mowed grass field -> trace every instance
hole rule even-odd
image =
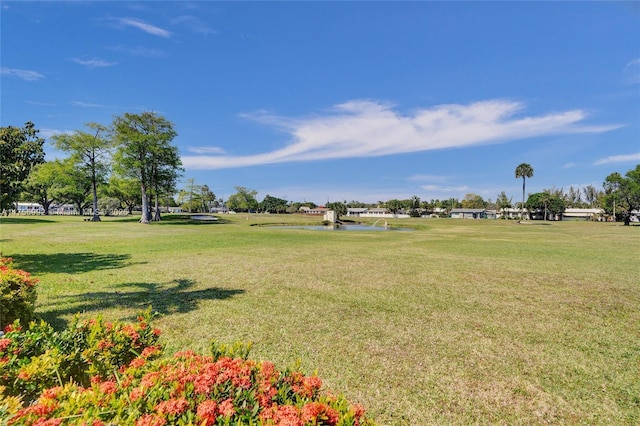
[[[15,266],[30,271],[40,279],[37,314],[59,328],[69,323],[75,314],[127,320],[149,304],[162,315],[157,321],[169,352],[188,349],[206,352],[210,341],[253,341],[252,358],[272,360],[281,369],[300,361],[304,372],[318,371],[326,387],[363,404],[380,425],[502,424],[640,424],[640,228],[607,223],[566,222],[518,224],[512,221],[440,219],[388,220],[392,227],[414,227],[415,231],[319,231],[249,225],[272,223],[311,223],[314,219],[293,215],[237,215],[222,216],[218,224],[195,223],[168,215],[163,222],[144,226],[131,219],[106,218],[100,223],[83,222],[79,217],[13,217],[0,219],[2,255],[14,257]]]

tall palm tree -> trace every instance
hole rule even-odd
[[[521,212],[521,220],[522,220],[524,204],[525,204],[525,184],[526,178],[532,178],[534,171],[530,164],[522,163],[516,167],[515,172],[515,177],[518,178],[522,177],[523,181],[522,199]]]

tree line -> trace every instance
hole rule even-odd
[[[161,206],[178,206],[189,212],[210,212],[217,207],[240,212],[295,213],[303,206],[314,208],[318,206],[312,202],[295,202],[268,195],[259,203],[256,190],[238,186],[226,201],[216,196],[207,185],[197,184],[194,179],[187,179],[184,188],[177,189],[177,182],[184,172],[177,147],[171,143],[177,135],[171,122],[154,112],[144,112],[139,114],[126,113],[115,117],[109,126],[93,123],[85,124],[86,129],[53,136],[52,141],[55,148],[68,154],[68,158],[46,162],[43,148],[44,142],[32,121],[21,127],[8,126],[0,128],[0,152],[2,160],[0,167],[1,211],[11,210],[16,201],[30,201],[40,203],[46,215],[52,204],[73,204],[80,214],[91,206],[93,214],[91,220],[100,221],[99,212],[122,208],[131,212],[140,205],[142,224],[160,220]],[[494,201],[473,193],[466,194],[462,200],[457,198],[422,200],[415,195],[408,199],[392,199],[375,203],[364,203],[354,200],[328,202],[325,207],[335,210],[338,215],[345,215],[348,208],[385,208],[394,214],[402,211],[412,216],[420,216],[426,212],[446,214],[455,208],[486,209],[501,211],[513,208],[535,212],[544,218],[552,218],[568,208],[600,208],[629,224],[632,211],[640,209],[640,164],[623,175],[615,171],[604,179],[602,190],[590,185],[583,188],[551,188],[532,194],[525,199],[526,180],[533,177],[534,171],[530,164],[522,163],[515,170],[515,177],[523,179],[522,202],[515,202],[502,191]]]
[[[86,124],[86,130],[77,130],[69,134],[59,134],[52,137],[52,143],[55,148],[68,154],[68,158],[45,162],[43,147],[45,140],[37,136],[38,131],[32,122],[27,122],[22,128],[11,126],[0,128],[0,148],[2,156],[2,192],[0,207],[3,211],[12,209],[14,203],[20,200],[37,202],[43,207],[45,215],[53,203],[72,203],[81,215],[91,205],[93,213],[91,220],[100,221],[98,195],[115,200],[113,205],[124,206],[131,212],[135,206],[141,205],[142,210],[140,223],[148,223],[153,220],[160,220],[160,199],[175,195],[177,181],[183,170],[177,147],[171,143],[177,135],[171,122],[154,112],[144,112],[139,114],[126,113],[115,118],[109,127],[94,122]]]

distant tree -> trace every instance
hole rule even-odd
[[[499,210],[503,213],[508,209],[512,207],[512,198],[508,198],[504,190],[498,196],[496,200],[496,204]],[[502,215],[503,219],[506,216]]]
[[[347,205],[348,208],[363,208],[367,207],[367,204],[365,203],[354,200],[351,201],[347,203]]]
[[[195,179],[191,178],[186,180],[186,184],[184,188],[179,191],[178,198],[178,202],[184,210],[186,210],[191,213],[201,204],[200,194],[203,187],[195,183]]]
[[[287,211],[288,202],[289,201],[268,195],[266,195],[259,207],[261,211],[269,213],[283,213]]]
[[[296,213],[300,211],[300,207],[306,206],[307,207],[312,208],[312,209],[317,207],[316,203],[310,202],[305,201],[303,202],[290,202],[286,210],[289,213]]]
[[[585,199],[589,206],[589,207],[593,208],[596,204],[600,197],[602,192],[592,185],[587,185],[584,189],[583,187],[583,192]]]
[[[420,198],[416,195],[413,195],[408,201],[407,199],[406,207],[407,205],[406,210],[411,217],[420,217],[421,215],[421,202]]]
[[[257,191],[253,190],[248,190],[246,187],[235,187],[237,192],[229,196],[227,200],[227,206],[230,210],[243,212],[247,212],[256,211],[259,204],[256,199]]]
[[[628,171],[624,177],[617,172],[611,174],[607,176],[603,184],[605,191],[605,204],[608,211],[613,211],[612,207],[615,202],[617,208],[623,209],[624,225],[630,225],[632,210],[640,210],[640,163],[635,168]]]
[[[337,201],[339,202],[335,202],[327,203],[326,207],[331,210],[335,211],[336,213],[337,219],[338,217],[346,215],[347,211],[348,211],[347,204],[343,202]]]
[[[392,200],[388,200],[385,204],[385,206],[392,214],[397,214],[398,212],[403,206],[401,201],[397,199],[390,199]]]
[[[12,126],[0,127],[0,210],[13,209],[13,204],[21,193],[24,183],[33,167],[44,162],[45,153],[43,149],[44,139],[37,136],[38,131],[32,122],[26,122],[22,128]]]
[[[216,196],[209,188],[206,184],[201,187],[201,192],[200,197],[201,199],[203,212],[210,212],[212,207],[213,207],[216,200]]]
[[[34,166],[31,171],[24,186],[25,198],[30,201],[39,203],[44,208],[44,215],[49,215],[50,206],[57,201],[61,201],[61,192],[60,194],[61,178],[63,175],[62,164],[58,161],[47,162]]]
[[[568,207],[575,208],[582,208],[583,204],[581,197],[581,192],[579,188],[575,188],[572,184],[565,196],[565,202]]]
[[[120,201],[116,198],[104,195],[104,191],[101,191],[99,199],[99,207],[100,211],[104,212],[104,214],[108,216],[114,211],[120,209],[122,205]]]
[[[486,207],[486,203],[484,199],[479,195],[470,193],[471,194],[466,194],[464,198],[461,203],[463,208],[474,209],[482,209]]]
[[[75,205],[80,215],[84,215],[84,210],[90,206],[92,202],[91,196],[92,188],[92,183],[90,177],[83,168],[71,158],[60,161],[60,166],[59,187],[58,191],[60,199]]]
[[[156,216],[159,220],[158,197],[173,187],[182,168],[182,164],[176,147],[170,144],[177,134],[174,130],[172,123],[156,113],[150,112],[144,112],[140,114],[133,114],[127,113],[114,119],[113,124],[114,138],[117,146],[114,158],[114,170],[123,177],[136,180],[140,186],[142,208],[141,223],[149,223],[151,218],[149,203],[149,196],[153,194],[156,200]]]
[[[437,207],[439,207],[449,212],[453,209],[462,207],[461,206],[461,202],[456,198],[450,198],[447,200],[443,200],[439,201],[440,205]]]
[[[113,175],[109,178],[109,182],[105,189],[105,194],[109,197],[116,198],[128,210],[129,214],[132,214],[134,208],[141,199],[140,185],[139,182],[133,179],[128,179]]]
[[[544,219],[547,220],[551,217],[559,215],[565,211],[565,203],[564,199],[554,194],[547,192],[542,192],[540,193],[535,193],[530,195],[526,201],[525,206],[531,214],[537,213],[541,213]]]
[[[77,130],[71,134],[60,134],[53,136],[53,142],[55,147],[60,150],[69,153],[72,161],[76,163],[76,169],[85,173],[90,181],[92,188],[93,214],[92,221],[100,221],[98,205],[98,193],[97,188],[99,183],[104,182],[105,177],[108,172],[109,166],[109,158],[110,150],[113,144],[107,127],[96,123],[89,123],[85,125],[90,130],[87,132]]]
[[[183,170],[181,160],[178,153],[178,148],[175,146],[168,145],[164,147],[153,149],[152,154],[150,172],[152,189],[152,195],[154,203],[154,209],[153,221],[161,221],[160,208],[160,199],[164,198],[167,199],[175,194],[177,181]]]
[[[533,177],[534,171],[530,164],[522,163],[516,167],[515,172],[515,177],[523,179],[522,202],[521,206],[525,206],[525,188],[526,178],[530,178]],[[523,212],[521,208],[521,218],[522,220]]]

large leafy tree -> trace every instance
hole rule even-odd
[[[44,139],[37,136],[38,131],[32,122],[27,122],[22,128],[10,126],[0,128],[0,190],[1,194],[0,201],[0,209],[12,209],[12,203],[16,201],[32,168],[36,165],[44,162],[45,153],[43,149]]]
[[[623,176],[616,172],[607,176],[603,184],[605,191],[605,195],[604,199],[607,210],[613,211],[612,207],[615,202],[616,208],[623,209],[624,225],[630,225],[632,211],[636,210],[640,210],[640,163],[634,169],[630,170]]]
[[[230,210],[237,211],[253,211],[257,210],[259,204],[256,199],[257,191],[253,190],[248,190],[246,187],[235,187],[237,192],[229,196],[227,200],[227,206]]]
[[[515,172],[515,178],[523,178],[522,200],[521,211],[521,218],[522,220],[523,213],[522,209],[525,204],[525,191],[526,179],[533,177],[534,171],[531,165],[527,163],[522,163],[516,167]]]
[[[86,175],[91,184],[93,211],[92,221],[100,221],[98,205],[98,184],[104,181],[109,169],[109,156],[113,143],[108,128],[97,123],[90,123],[86,124],[88,131],[81,131],[77,130],[71,134],[61,134],[53,136],[54,146],[59,149],[70,154],[70,159],[74,163],[78,173]]]
[[[163,194],[175,188],[176,181],[182,169],[182,165],[177,148],[170,143],[178,134],[174,131],[172,123],[163,117],[153,112],[144,112],[140,114],[126,113],[115,118],[113,124],[114,137],[116,144],[116,151],[114,155],[114,170],[123,177],[136,180],[140,186],[142,210],[140,223],[149,223],[151,218],[149,204],[150,196],[155,194],[156,206],[156,215],[155,219],[159,219],[158,197]]]

